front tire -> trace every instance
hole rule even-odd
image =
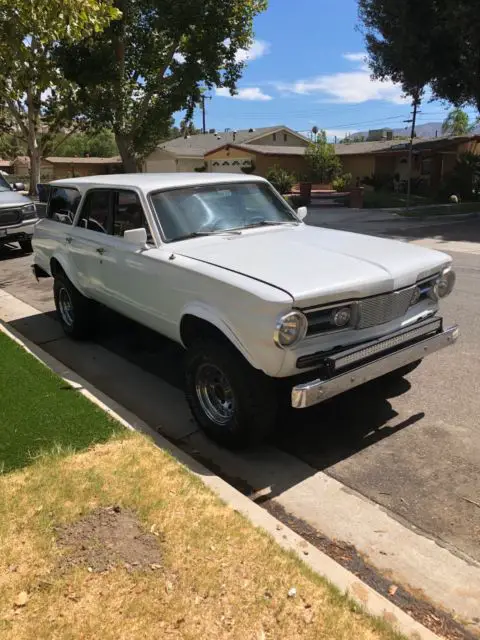
[[[64,273],[58,273],[55,277],[53,285],[55,305],[60,322],[65,333],[71,338],[80,340],[88,338],[93,333],[94,319],[94,313],[93,302],[86,298],[77,290]]]
[[[256,370],[229,344],[213,341],[196,343],[188,349],[186,356],[186,397],[191,410],[198,424],[207,435],[218,443],[232,449],[243,448],[263,440],[274,427],[277,415],[277,404],[273,381],[262,373]]]

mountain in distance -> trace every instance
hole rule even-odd
[[[433,138],[442,136],[442,122],[431,122],[417,125],[416,130],[417,138]],[[410,126],[406,124],[406,128],[393,129],[394,136],[410,137]],[[367,130],[362,132],[352,133],[351,136],[363,136],[367,138],[369,133]],[[477,126],[472,133],[480,134],[480,126]],[[392,130],[385,126],[384,130]]]

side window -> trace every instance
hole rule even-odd
[[[68,225],[72,225],[81,197],[79,192],[76,189],[67,187],[53,187],[52,189],[48,208],[47,217],[58,222],[63,223]]]
[[[143,209],[137,194],[131,191],[122,190],[117,192],[117,197],[114,209],[113,235],[123,237],[125,231],[133,229],[145,228],[147,232],[148,243],[153,243],[153,240],[148,223],[145,217]]]
[[[111,204],[113,192],[105,189],[98,189],[87,192],[78,223],[79,227],[106,234],[110,232],[111,226]]]

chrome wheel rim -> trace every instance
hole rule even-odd
[[[58,301],[60,314],[63,321],[67,326],[72,327],[74,320],[74,313],[73,306],[69,292],[65,288],[61,288],[58,295]]]
[[[232,418],[235,412],[235,400],[232,387],[227,377],[219,368],[212,364],[203,364],[198,369],[196,373],[195,387],[197,396],[202,409],[206,415],[211,421],[220,426],[225,426]]]

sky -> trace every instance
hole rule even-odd
[[[385,127],[407,128],[411,110],[410,102],[402,96],[401,89],[389,82],[372,81],[365,63],[365,52],[362,34],[358,29],[357,4],[355,0],[270,0],[268,9],[255,20],[255,39],[250,51],[239,54],[248,62],[238,86],[238,96],[231,97],[227,89],[217,89],[210,92],[212,99],[206,101],[207,115],[207,127],[219,130],[253,128],[282,124],[300,132],[310,132],[313,125],[326,130],[330,138],[342,138],[349,133]],[[444,121],[449,105],[438,102],[425,102],[418,119],[419,123]],[[201,115],[198,111],[194,119],[196,126],[201,127]]]

